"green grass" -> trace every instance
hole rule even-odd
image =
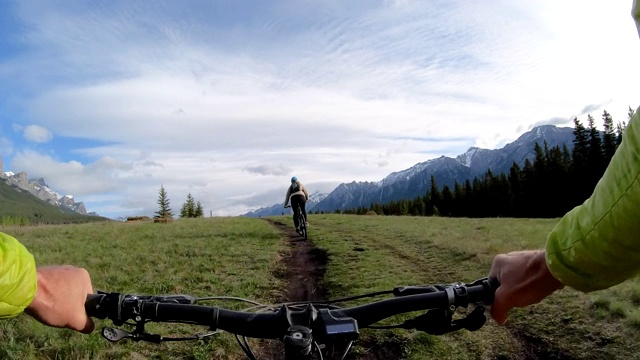
[[[316,245],[328,251],[330,261],[325,278],[325,285],[331,297],[336,297],[386,289],[404,285],[448,283],[459,281],[470,281],[487,276],[494,254],[508,251],[539,248],[543,246],[547,235],[557,221],[552,219],[455,219],[431,217],[400,217],[315,215],[310,218],[310,235]],[[623,359],[638,357],[640,334],[637,329],[640,322],[640,312],[635,310],[639,291],[637,280],[632,280],[609,290],[587,295],[568,289],[556,293],[540,304],[514,311],[506,326],[498,326],[491,321],[478,332],[463,331],[440,337],[404,332],[364,333],[373,342],[395,341],[401,343],[407,359],[441,358],[454,359],[516,359],[536,357],[542,358]],[[591,297],[599,295],[611,298],[604,317],[596,311]]]
[[[70,263],[87,268],[91,274],[94,288],[123,293],[149,293],[154,294],[185,293],[198,296],[229,295],[244,297],[269,303],[279,298],[284,285],[273,274],[281,265],[278,254],[287,249],[280,235],[266,222],[243,218],[185,219],[166,224],[142,223],[111,223],[13,228],[4,230],[22,241],[33,253],[39,265]],[[214,358],[225,359],[243,358],[234,338],[227,334],[207,342],[166,343],[159,345],[124,342],[112,344],[101,338],[97,331],[88,336],[69,331],[48,328],[39,324],[24,314],[15,319],[0,322],[0,359],[208,359],[214,354]],[[148,330],[165,335],[178,334],[186,335],[207,330],[199,327],[152,324]],[[111,324],[107,321],[98,321],[97,328]],[[237,308],[240,304],[224,303],[224,307]]]
[[[168,224],[140,223],[107,223],[4,228],[32,250],[39,264],[69,263],[85,267],[90,271],[95,288],[126,293],[185,293],[199,296],[224,295],[245,297],[265,302],[273,302],[282,297],[286,283],[276,275],[283,273],[282,254],[287,248],[286,240],[264,220],[243,218],[181,219]],[[331,298],[389,289],[396,286],[470,281],[486,276],[494,255],[501,252],[541,247],[557,220],[505,219],[457,219],[413,217],[331,215],[310,215],[310,237],[314,244],[328,252],[329,260],[323,284]],[[527,359],[531,358],[620,359],[640,358],[640,281],[632,280],[605,291],[585,295],[569,289],[558,292],[540,304],[513,311],[506,326],[498,326],[490,320],[485,327],[476,332],[462,331],[443,336],[434,336],[408,331],[378,331],[362,329],[362,346],[355,346],[354,354],[364,354],[372,343],[387,343],[400,350],[404,359]],[[159,345],[126,342],[110,344],[96,332],[88,336],[42,326],[24,314],[14,319],[0,322],[0,359],[241,359],[241,353],[232,337],[226,334],[211,341],[163,344]],[[165,335],[191,333],[207,330],[188,326],[153,324],[148,330]],[[290,225],[290,216],[277,218]],[[111,323],[100,320],[97,328]],[[233,303],[218,304],[230,308]]]

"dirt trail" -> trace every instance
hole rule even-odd
[[[286,264],[286,270],[283,275],[288,284],[284,293],[286,297],[281,302],[292,301],[309,301],[326,300],[327,292],[321,285],[329,258],[326,251],[315,247],[312,241],[313,233],[312,227],[309,240],[304,240],[290,227],[286,224],[277,220],[265,219],[282,233],[285,239],[290,246],[290,251],[284,255],[283,260]],[[353,350],[346,360],[393,360],[401,358],[401,346],[395,343],[373,344],[361,340],[357,345],[360,349],[360,354],[355,355]],[[261,351],[262,357],[270,359],[283,359],[282,344],[278,342],[261,342]],[[337,344],[334,349],[328,349],[324,359],[340,359],[345,347]]]
[[[286,289],[286,298],[281,301],[301,301],[326,300],[326,293],[321,285],[321,281],[324,275],[328,258],[326,251],[316,248],[310,239],[305,241],[291,228],[281,222],[268,219],[267,221],[277,228],[284,235],[285,239],[290,246],[290,252],[284,255],[284,260],[287,266],[285,276],[288,281],[288,285]]]
[[[276,274],[287,282],[287,286],[279,302],[305,301],[326,300],[326,293],[320,284],[324,275],[328,258],[325,251],[315,248],[311,240],[304,240],[293,229],[282,222],[269,219],[264,219],[280,231],[289,246],[289,251],[283,254],[283,260],[286,265],[284,273]],[[258,359],[265,359],[284,360],[282,343],[278,341],[258,341],[257,352]]]

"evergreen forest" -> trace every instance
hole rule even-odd
[[[463,183],[456,182],[452,188],[446,185],[439,187],[432,174],[430,181],[430,187],[426,194],[415,198],[392,201],[386,204],[372,203],[369,208],[362,207],[348,210],[342,213],[357,214],[400,215],[423,216],[472,217],[552,218],[561,216],[587,199],[606,169],[617,148],[623,140],[623,133],[626,126],[625,121],[614,126],[612,116],[605,110],[602,115],[603,131],[599,131],[592,116],[588,114],[587,125],[583,124],[578,118],[574,118],[573,142],[571,151],[568,145],[549,147],[546,142],[534,144],[534,159],[526,159],[523,166],[513,163],[508,173],[496,174],[490,170]],[[633,109],[629,108],[629,120],[634,113]]]

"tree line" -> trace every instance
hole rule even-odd
[[[592,116],[588,114],[586,127],[576,116],[573,121],[573,146],[570,151],[567,145],[549,147],[545,140],[543,144],[536,143],[534,147],[534,156],[532,160],[526,159],[522,167],[514,161],[508,173],[496,174],[490,170],[463,183],[455,182],[452,187],[445,185],[440,188],[432,174],[430,178],[430,188],[424,196],[385,203],[371,203],[368,209],[364,206],[347,210],[341,213],[358,214],[374,213],[381,215],[441,216],[456,217],[506,217],[551,218],[561,216],[587,199],[604,172],[617,148],[621,143],[626,122],[619,122],[615,127],[611,115],[605,110],[602,115],[603,131],[599,131]],[[629,119],[633,116],[634,110],[630,107],[628,114]]]
[[[189,193],[186,200],[181,207],[180,218],[196,218],[204,216],[203,208],[200,202],[195,200],[193,196]],[[171,219],[174,215],[170,205],[170,200],[166,191],[163,185],[161,185],[157,202],[159,206],[159,210],[155,214],[154,219]]]

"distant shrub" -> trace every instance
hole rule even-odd
[[[127,217],[126,220],[127,222],[140,221],[150,221],[151,219],[150,217],[146,216],[134,216],[132,217]]]
[[[29,218],[21,216],[16,216],[18,217],[5,215],[6,216],[2,216],[1,221],[1,225],[4,226],[18,225],[19,226],[25,226],[30,224],[30,222]]]

